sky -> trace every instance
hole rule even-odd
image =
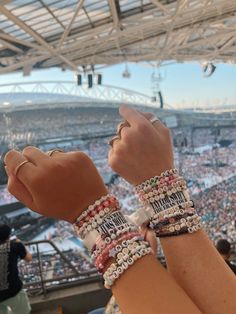
[[[186,107],[211,106],[216,107],[220,105],[236,105],[236,66],[224,64],[217,64],[216,70],[212,76],[207,78],[203,76],[200,64],[196,63],[183,63],[179,64],[172,64],[161,67],[159,71],[163,81],[160,82],[160,89],[163,95],[164,102],[172,107],[178,107],[176,108]],[[128,68],[131,75],[129,79],[122,78],[122,74],[125,69],[125,64],[117,65],[102,69],[98,71],[103,76],[103,84],[111,85],[133,90],[147,95],[152,96],[152,88],[151,77],[155,69],[146,63],[141,64],[128,64]],[[35,81],[56,80],[74,80],[74,73],[68,70],[63,72],[58,68],[44,70],[32,71],[31,75],[27,77],[23,77],[22,72],[12,74],[0,75],[0,85],[6,83]],[[2,87],[0,92],[3,92]]]

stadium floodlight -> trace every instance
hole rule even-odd
[[[92,88],[93,86],[93,75],[92,74],[88,74],[88,88]]]
[[[216,66],[211,62],[206,62],[204,63],[203,64],[202,68],[203,72],[203,76],[206,77],[210,77],[215,71],[216,70]]]
[[[80,86],[82,85],[82,75],[81,74],[77,74],[77,85]]]
[[[97,83],[98,85],[102,85],[102,75],[101,74],[97,74]]]

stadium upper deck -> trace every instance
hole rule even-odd
[[[123,62],[156,61],[160,64],[165,61],[172,60],[179,62],[188,61],[212,61],[235,62],[236,55],[235,34],[235,22],[236,2],[232,0],[188,0],[184,1],[170,0],[95,0],[48,1],[24,0],[20,1],[2,0],[0,6],[0,68],[0,73],[6,73],[22,69],[25,74],[36,68],[47,68],[55,66],[81,72],[85,70],[91,71],[94,65],[108,65]]]

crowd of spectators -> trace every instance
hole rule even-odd
[[[114,133],[115,129],[115,125],[120,119],[118,114],[118,110],[99,108],[97,110],[93,108],[61,108],[43,109],[9,112],[4,114],[0,114],[0,145],[9,144],[16,147],[27,144],[35,144],[50,139],[85,136],[90,133],[93,134],[109,133]]]
[[[235,191],[236,181],[236,128],[222,128],[197,128],[192,132],[179,128],[172,130],[174,139],[176,164],[187,181],[198,211],[202,217],[203,225],[211,239],[215,242],[221,238],[225,238],[232,242],[236,242],[236,195]],[[92,158],[103,177],[111,192],[120,200],[125,214],[131,214],[139,205],[132,187],[120,177],[115,177],[107,162],[107,158],[109,147],[107,134],[113,135],[119,118],[117,110],[111,110],[100,108],[95,115],[89,108],[75,108],[70,110],[66,109],[53,109],[8,113],[7,123],[11,122],[10,132],[6,130],[6,117],[0,114],[0,144],[8,140],[10,135],[15,142],[16,146],[22,141],[28,143],[23,136],[18,135],[29,131],[31,141],[40,142],[40,147],[48,151],[49,144],[45,140],[49,139],[64,138],[64,141],[60,142],[60,147],[66,151],[81,149]],[[55,279],[55,284],[59,283],[58,278],[67,275],[73,277],[73,270],[56,254],[42,253],[41,262],[44,279]],[[54,222],[53,232],[48,232],[46,238],[57,243],[62,243],[66,240],[76,238],[72,226],[65,222]],[[87,256],[83,254],[79,245],[77,249],[65,250],[65,254],[74,266],[80,271],[86,271],[92,268]],[[33,258],[34,262],[26,265],[22,263],[21,270],[25,283],[37,282],[40,278],[39,266],[37,260]],[[7,191],[5,187],[0,187],[0,205],[12,203],[16,201]],[[91,139],[82,136],[78,142],[65,137],[92,134]],[[17,220],[23,221],[18,215]],[[28,219],[29,215],[21,217]],[[162,254],[159,248],[159,255]],[[41,228],[39,232],[45,229]]]
[[[87,256],[82,253],[79,249],[72,249],[64,251],[63,253],[66,259],[65,261],[62,256],[57,253],[53,250],[45,251],[40,253],[40,262],[37,255],[37,254],[35,245],[31,245],[30,248],[33,258],[31,263],[26,263],[25,261],[21,261],[19,267],[19,271],[27,289],[34,289],[41,288],[41,278],[48,281],[45,286],[52,286],[67,282],[73,281],[87,276],[86,272],[94,270],[94,266],[90,262]],[[74,266],[78,273],[70,265]]]

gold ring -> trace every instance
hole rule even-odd
[[[118,135],[115,136],[110,140],[108,144],[112,147],[113,147],[113,145],[114,141],[119,140],[120,140],[120,136]]]
[[[156,122],[160,122],[160,120],[156,117],[154,116],[150,118],[149,121],[153,124]]]
[[[22,162],[16,167],[16,168],[14,172],[14,174],[16,177],[21,167],[27,163],[31,162],[27,160],[26,160]]]
[[[48,156],[50,156],[50,157],[56,152],[60,152],[64,153],[64,151],[60,149],[53,149],[55,150],[51,150],[47,152]]]
[[[124,127],[129,127],[130,126],[128,122],[127,121],[123,121],[119,123],[117,127],[117,133],[121,139],[121,132]]]

